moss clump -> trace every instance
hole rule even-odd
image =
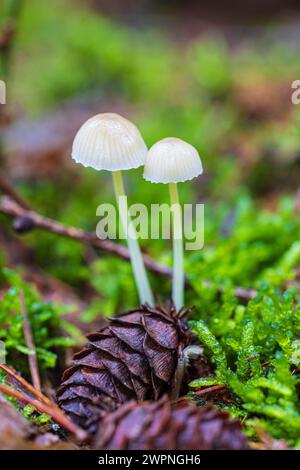
[[[0,305],[0,340],[4,342],[6,351],[6,362],[12,365],[23,374],[28,377],[28,356],[31,352],[26,345],[24,334],[24,326],[20,303],[20,289],[24,294],[27,312],[33,334],[40,370],[42,371],[46,369],[55,367],[57,358],[58,351],[64,348],[75,345],[75,339],[69,336],[75,333],[73,326],[63,320],[62,315],[66,309],[52,303],[44,302],[34,288],[22,280],[18,273],[4,267],[2,274],[9,287],[2,298]],[[62,335],[65,330],[66,336]]]
[[[200,378],[192,382],[191,387],[197,387],[215,384],[223,384],[233,392],[234,400],[230,409],[233,414],[242,416],[251,434],[257,425],[267,429],[274,437],[286,439],[291,445],[299,446],[300,424],[300,409],[297,388],[299,380],[300,345],[299,341],[300,329],[300,309],[296,302],[294,293],[289,289],[283,293],[271,287],[265,287],[260,290],[255,298],[249,302],[247,306],[240,305],[228,288],[218,301],[216,292],[211,293],[220,308],[218,318],[206,316],[206,321],[192,321],[193,329],[199,336],[216,367],[214,375],[207,378]]]

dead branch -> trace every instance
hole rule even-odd
[[[0,191],[18,204],[25,209],[30,209],[29,205],[27,204],[15,190],[9,181],[1,174],[0,175]]]
[[[36,408],[39,412],[44,413],[52,417],[52,419],[75,436],[78,441],[83,442],[87,440],[89,436],[86,432],[74,423],[68,418],[63,413],[60,409],[53,404],[50,406],[35,399],[24,395],[20,392],[0,383],[0,391],[4,394],[12,397],[23,403],[28,404]]]
[[[37,358],[35,345],[27,312],[23,290],[20,290],[20,296],[21,312],[23,317],[24,329],[24,333],[26,344],[29,350],[30,350],[30,354],[28,355],[28,359],[30,371],[34,388],[40,392],[41,390],[41,383],[40,378]]]
[[[8,366],[5,364],[1,364],[0,362],[0,369],[1,369],[5,372],[21,385],[24,389],[34,396],[40,401],[49,406],[52,406],[52,402],[44,395],[38,390],[36,389],[28,382],[22,377],[19,375]]]
[[[194,394],[198,396],[200,395],[204,395],[208,393],[210,393],[216,391],[223,390],[225,387],[225,385],[221,384],[217,384],[219,385],[210,386],[212,387],[207,387],[203,389],[195,391]]]
[[[128,249],[124,246],[110,240],[100,240],[95,233],[85,231],[81,229],[65,225],[55,220],[48,218],[42,216],[36,212],[25,208],[9,197],[5,196],[0,201],[0,212],[13,218],[22,217],[32,221],[32,225],[37,228],[80,241],[87,243],[102,251],[119,257],[128,261],[130,257]],[[158,263],[153,260],[147,255],[143,254],[145,265],[150,271],[156,274],[172,277],[172,268]],[[248,301],[255,297],[257,291],[253,289],[248,289],[241,287],[236,287],[235,292],[238,298]],[[209,281],[205,282],[209,285]]]
[[[98,238],[96,234],[77,228],[66,225],[52,219],[44,217],[34,211],[26,209],[9,197],[5,196],[0,201],[0,212],[14,218],[17,217],[24,217],[31,220],[34,227],[39,228],[43,230],[52,232],[62,236],[85,242],[103,251],[120,257],[126,260],[130,259],[129,251],[126,247],[110,240],[102,240]],[[147,268],[154,273],[172,277],[172,269],[167,266],[159,264],[146,255],[143,255],[144,261]]]

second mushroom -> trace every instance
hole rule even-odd
[[[179,310],[184,304],[184,261],[182,213],[178,194],[177,183],[192,179],[203,172],[202,164],[197,150],[191,145],[181,139],[173,137],[169,137],[161,140],[154,144],[150,149],[147,156],[144,168],[144,178],[153,183],[160,183],[169,184],[172,219],[173,251],[173,271],[172,296],[176,309]]]

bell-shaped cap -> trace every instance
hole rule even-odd
[[[175,183],[190,180],[199,175],[203,172],[202,164],[197,150],[190,144],[178,138],[170,137],[161,140],[154,144],[148,152],[144,168],[144,177],[145,179],[154,183]]]
[[[108,170],[113,171],[130,169],[139,167],[143,165],[147,154],[147,147],[139,131],[135,125],[126,119],[119,115],[114,113],[103,113],[94,116],[86,121],[80,128],[75,137],[72,150],[72,157],[77,163],[81,163],[86,167],[91,167],[97,170]]]

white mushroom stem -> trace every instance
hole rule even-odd
[[[175,376],[175,386],[171,395],[171,400],[173,401],[178,399],[182,385],[182,384],[186,370],[191,361],[196,359],[200,357],[203,353],[203,347],[196,345],[190,345],[185,348],[181,353],[178,358],[177,366]]]
[[[128,211],[124,211],[124,207],[120,203],[120,197],[126,197],[121,170],[112,172],[115,193],[124,234],[127,235],[127,241],[133,273],[139,296],[141,304],[147,303],[153,306],[154,305],[154,301],[144,264],[140,248],[137,239],[135,230],[129,219]]]
[[[182,217],[182,213],[178,195],[177,184],[175,183],[169,183],[170,199],[171,203],[172,223],[173,245],[173,269],[172,292],[172,296],[176,309],[179,310],[184,304],[184,266],[183,262],[184,258],[183,253],[183,238]]]

